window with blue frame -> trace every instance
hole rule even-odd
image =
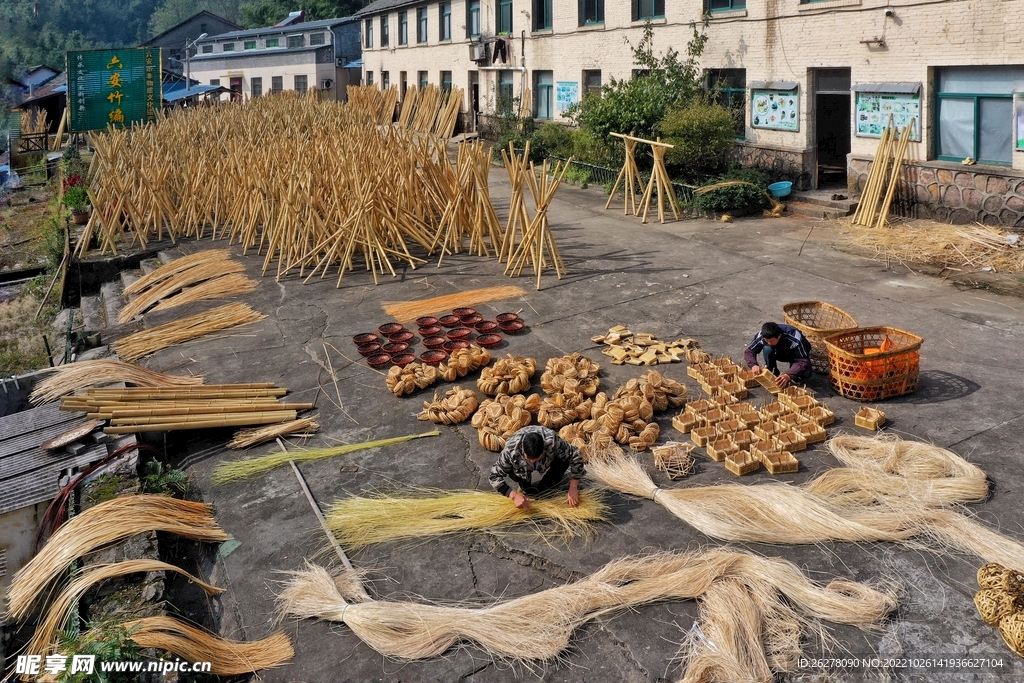
[[[380,29],[381,33],[380,38],[381,46],[385,47],[389,46],[390,39],[389,24],[389,17],[383,14],[380,18]]]
[[[447,91],[451,91],[452,87],[452,71],[440,71],[440,85],[442,90]]]
[[[552,29],[552,0],[533,0],[533,31]]]
[[[428,29],[427,8],[423,7],[416,10],[417,18],[417,43],[426,43],[428,40]]]
[[[480,13],[480,0],[469,0],[466,5],[467,9],[467,20],[466,24],[467,38],[474,38],[480,36],[481,32]]]
[[[746,98],[746,90],[745,69],[712,69],[706,71],[707,88],[716,103],[730,110],[734,117],[736,137],[741,139],[745,137]]]
[[[408,45],[408,20],[406,11],[401,11],[398,15],[398,26],[399,32],[398,41],[399,45]]]
[[[512,30],[512,19],[513,13],[512,4],[512,0],[499,0],[497,14],[497,26],[496,33],[501,34],[511,34]]]
[[[963,67],[936,69],[936,90],[937,102],[935,118],[936,128],[935,155],[939,160],[960,161],[969,157],[982,164],[1012,166],[1013,134],[1013,91],[1024,85],[1024,72],[1019,67],[1005,66]]]
[[[365,22],[365,48],[373,48],[373,25],[371,19],[367,19]]]
[[[632,21],[639,21],[648,19],[665,18],[665,0],[631,0],[632,10]]]
[[[605,22],[604,15],[604,0],[579,0],[579,26],[602,24]]]
[[[439,4],[439,41],[451,41],[451,2],[443,2]]]
[[[549,120],[553,118],[553,71],[534,71],[535,114],[535,118]]]
[[[711,12],[725,11],[742,9],[746,9],[746,0],[707,0],[707,10]]]
[[[503,70],[499,72],[498,81],[498,100],[497,104],[499,113],[509,113],[513,111],[514,107],[513,72],[510,70]]]

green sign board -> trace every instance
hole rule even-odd
[[[154,121],[162,101],[161,74],[161,56],[159,48],[126,48],[67,52],[68,104],[70,115],[70,131],[75,132],[106,129],[108,125],[117,127]]]

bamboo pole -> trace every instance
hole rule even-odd
[[[883,204],[879,214],[877,223],[875,227],[880,228],[884,227],[888,216],[892,200],[899,182],[899,175],[902,165],[906,149],[910,139],[915,119],[911,119],[911,122],[902,129],[898,148],[894,158],[889,184]]]

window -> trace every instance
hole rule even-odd
[[[222,51],[225,52],[234,51],[235,47],[235,43],[224,43],[222,46]]]
[[[498,34],[511,34],[512,30],[512,0],[498,0],[497,31]]]
[[[307,89],[307,75],[294,75],[294,90],[300,93],[305,93]]]
[[[202,52],[205,54],[212,53],[213,51],[213,47],[212,43],[207,45],[203,45],[202,48]]]
[[[170,49],[170,58],[176,60],[181,60],[181,49]]]
[[[268,38],[266,41],[266,48],[275,48],[279,47],[279,38]]]
[[[742,9],[746,9],[746,0],[707,0],[707,9],[712,12]]]
[[[503,70],[499,72],[498,83],[498,99],[497,106],[499,113],[508,113],[512,111],[514,103],[513,90],[513,72],[509,70]]]
[[[213,86],[219,86],[220,84],[220,79],[211,79],[210,81],[210,85]]]
[[[443,2],[439,4],[439,41],[451,41],[451,2]]]
[[[365,22],[365,31],[364,44],[366,48],[373,48],[373,28],[372,19],[366,19]]]
[[[632,10],[632,21],[638,21],[656,18],[664,18],[665,14],[665,0],[631,0]]]
[[[598,24],[604,24],[604,0],[580,0],[579,5],[579,26]]]
[[[428,84],[428,71],[418,71],[418,87],[421,89],[425,88]]]
[[[399,32],[398,41],[399,45],[408,45],[408,30],[407,11],[401,11],[398,15],[398,22]]]
[[[382,15],[380,18],[380,25],[381,35],[380,39],[381,43],[381,47],[385,47],[389,46],[390,39],[389,30],[389,19],[387,15]]]
[[[325,33],[321,32],[317,33],[310,34],[310,45],[325,45]]]
[[[407,71],[400,71],[399,84],[400,92],[400,96],[404,99],[405,93],[408,87],[407,78]]]
[[[746,100],[746,88],[745,69],[715,69],[706,71],[707,87],[715,102],[731,110],[735,119],[735,130],[737,138],[745,138]]]
[[[583,73],[584,94],[599,94],[601,90],[602,80],[601,70],[585,70]]]
[[[467,3],[467,38],[474,38],[480,36],[481,31],[480,14],[480,0],[469,0]]]
[[[257,48],[256,47],[256,43],[255,39],[250,41],[244,41],[243,45],[243,49],[245,50],[249,50]]]
[[[374,83],[374,76],[373,71],[367,71],[366,74],[366,85],[373,85]]]
[[[534,71],[535,115],[539,119],[551,119],[553,116],[553,71]]]
[[[417,19],[417,43],[426,43],[428,39],[428,32],[427,9],[426,7],[416,9]]]
[[[275,94],[283,92],[283,76],[272,76],[271,92]]]
[[[294,36],[287,36],[287,48],[300,48],[304,46],[305,42],[304,35],[298,35]],[[372,41],[372,33],[370,37]]]
[[[441,89],[445,91],[451,91],[452,87],[452,71],[441,71],[440,74],[441,85]]]
[[[533,0],[533,31],[552,29],[552,0]]]
[[[945,68],[937,70],[936,157],[941,160],[958,161],[970,157],[981,163],[1010,166],[1012,162],[1013,138],[1013,91],[1024,84],[1024,75],[1019,67],[999,66],[995,67],[975,67]]]
[[[389,71],[381,71],[381,83],[382,89],[387,90],[390,86],[390,80]]]
[[[251,98],[257,98],[262,96],[262,77],[253,77],[250,79],[251,93]]]

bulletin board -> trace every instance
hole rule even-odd
[[[751,124],[753,128],[759,128],[794,132],[799,130],[799,98],[797,89],[787,91],[779,90],[767,90],[751,89]]]
[[[921,111],[919,94],[900,93],[864,92],[857,91],[856,95],[854,131],[856,136],[879,138],[891,114],[894,127],[898,130],[907,125],[913,125],[910,139],[915,142],[921,142]]]

